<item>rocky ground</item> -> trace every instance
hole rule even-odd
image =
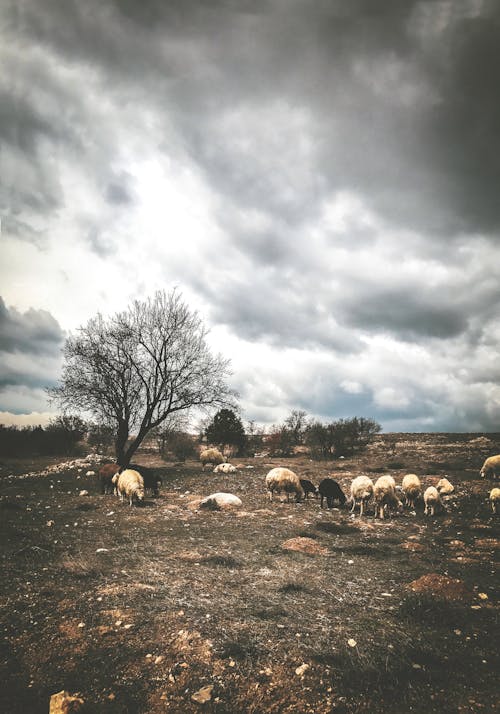
[[[215,475],[192,462],[181,465],[163,463],[144,453],[136,461],[156,466],[164,481],[160,498],[148,498],[144,507],[132,507],[98,493],[94,462],[4,461],[0,471],[0,553],[2,564],[0,634],[0,711],[12,714],[47,713],[51,695],[64,689],[75,696],[74,711],[99,713],[282,712],[325,714],[329,712],[492,712],[498,710],[498,578],[499,518],[492,515],[487,498],[493,482],[479,479],[478,471],[485,457],[500,452],[500,435],[401,435],[381,437],[364,455],[331,462],[311,462],[307,457],[243,459],[237,474]],[[331,474],[347,490],[354,475],[391,473],[399,484],[405,473],[416,472],[427,486],[446,475],[457,488],[444,514],[426,518],[422,506],[384,521],[375,521],[371,511],[361,519],[342,509],[322,510],[312,497],[304,504],[268,502],[264,490],[264,474],[273,466],[284,465],[315,482]],[[238,511],[197,511],[198,499],[215,491],[232,491],[244,503]]]

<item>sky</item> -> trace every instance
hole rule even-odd
[[[324,421],[357,415],[374,418],[388,431],[500,431],[500,4],[495,0],[142,0],[5,0],[0,11],[0,423],[45,423],[57,409],[47,403],[44,388],[59,381],[64,338],[99,312],[108,316],[159,289],[177,289],[209,329],[210,346],[231,360],[231,386],[240,393],[241,417],[266,425],[280,421],[296,408]]]

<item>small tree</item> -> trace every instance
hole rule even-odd
[[[318,459],[331,457],[333,445],[333,438],[331,426],[322,423],[318,421],[314,421],[309,424],[305,431],[305,443],[309,448],[312,456]]]
[[[175,290],[169,294],[157,292],[154,297],[145,301],[134,301],[128,309],[106,319],[99,314],[66,341],[61,385],[49,391],[49,395],[65,409],[74,409],[92,414],[97,420],[112,424],[114,428],[116,457],[119,464],[127,465],[147,434],[166,420],[171,414],[184,413],[194,407],[203,408],[228,405],[232,393],[226,383],[229,363],[221,357],[212,355],[206,343],[206,331],[196,313],[191,312]]]
[[[52,420],[45,430],[48,437],[47,443],[45,447],[48,453],[58,453],[68,455],[75,453],[76,446],[84,437],[87,432],[87,425],[78,415],[63,415]]]
[[[225,446],[235,446],[240,454],[245,445],[246,437],[243,425],[240,418],[230,409],[222,409],[216,413],[212,421],[208,426],[205,433],[208,442],[219,446],[224,454]]]
[[[179,430],[171,433],[167,445],[169,450],[173,453],[177,460],[181,461],[185,461],[187,458],[194,457],[197,453],[193,437],[188,433]]]
[[[253,455],[263,449],[264,439],[264,429],[258,426],[254,420],[249,420],[245,429],[246,437],[246,450],[247,454]]]
[[[90,447],[91,447],[100,453],[108,449],[112,448],[114,441],[114,431],[113,426],[100,423],[90,423],[88,428],[87,441]]]
[[[271,455],[289,456],[293,454],[294,439],[292,431],[284,425],[275,425],[271,426],[269,434],[265,441]]]
[[[346,419],[339,419],[331,424],[333,440],[333,445],[337,456],[344,455],[348,455],[364,449],[374,438],[381,430],[381,426],[373,419],[361,417],[355,417]]]
[[[304,436],[307,425],[307,413],[302,410],[292,410],[289,416],[285,420],[284,425],[290,432],[294,445],[299,445],[304,443]]]

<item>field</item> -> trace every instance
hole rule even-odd
[[[111,496],[100,495],[95,478],[71,467],[46,475],[26,475],[47,467],[47,462],[4,462],[0,471],[1,603],[0,711],[9,714],[47,714],[50,695],[63,689],[79,693],[84,702],[81,712],[106,713],[208,712],[227,713],[427,712],[498,712],[499,633],[498,576],[499,521],[486,500],[493,481],[479,479],[478,471],[485,457],[500,452],[500,435],[384,435],[362,455],[331,462],[312,462],[308,457],[235,459],[242,467],[237,475],[203,473],[198,463],[167,464],[141,453],[136,461],[157,466],[164,482],[160,498],[148,498],[144,507],[130,507]],[[446,475],[457,488],[444,513],[426,518],[421,502],[415,510],[377,522],[370,511],[363,519],[339,509],[322,509],[313,497],[303,504],[269,502],[263,489],[264,475],[277,464],[287,466],[315,482],[332,473],[346,491],[354,475],[391,473],[399,484],[404,473],[415,472],[427,486]],[[240,512],[198,512],[191,501],[215,491],[230,491],[243,499]],[[287,550],[282,544],[295,537],[304,551]]]

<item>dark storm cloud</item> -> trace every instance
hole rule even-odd
[[[458,230],[492,230],[500,223],[500,206],[496,200],[500,178],[498,72],[499,9],[489,3],[477,4],[475,14],[461,2],[454,11],[442,3],[416,2],[234,2],[150,2],[82,3],[48,0],[41,5],[24,1],[11,8],[10,27],[28,40],[50,48],[66,59],[100,69],[111,94],[142,98],[172,120],[194,160],[204,168],[212,186],[241,207],[257,207],[294,221],[316,210],[323,195],[342,189],[355,190],[389,220],[424,231],[431,230],[451,235]],[[255,124],[264,107],[275,101],[283,107],[276,127],[272,111],[265,130],[255,132]],[[306,106],[311,125],[293,124],[293,113]],[[300,137],[309,132],[311,139],[307,163],[298,148]],[[288,146],[284,152],[278,137],[283,128]],[[277,132],[276,142],[265,138]],[[287,107],[292,124],[287,128]]]
[[[344,306],[342,311],[344,319],[348,324],[360,327],[371,332],[386,331],[397,335],[403,339],[417,339],[422,336],[445,339],[459,335],[467,329],[467,316],[463,312],[462,306],[441,304],[439,299],[430,300],[421,295],[408,292],[385,289],[371,295],[369,299],[363,300],[361,296],[356,298],[355,302]]]
[[[50,313],[44,310],[38,310],[31,308],[23,314],[13,308],[8,308],[0,296],[0,351],[6,353],[25,353],[33,355],[46,354],[55,354],[60,350],[64,338],[64,334],[59,324]]]
[[[481,230],[489,233],[498,230],[500,213],[498,194],[500,183],[500,95],[498,91],[500,64],[500,5],[492,3],[482,5],[492,10],[488,15],[459,20],[449,36],[448,53],[433,66],[437,71],[437,85],[440,98],[428,120],[430,152],[426,156],[444,176],[441,196],[448,201],[462,220],[462,230]]]

